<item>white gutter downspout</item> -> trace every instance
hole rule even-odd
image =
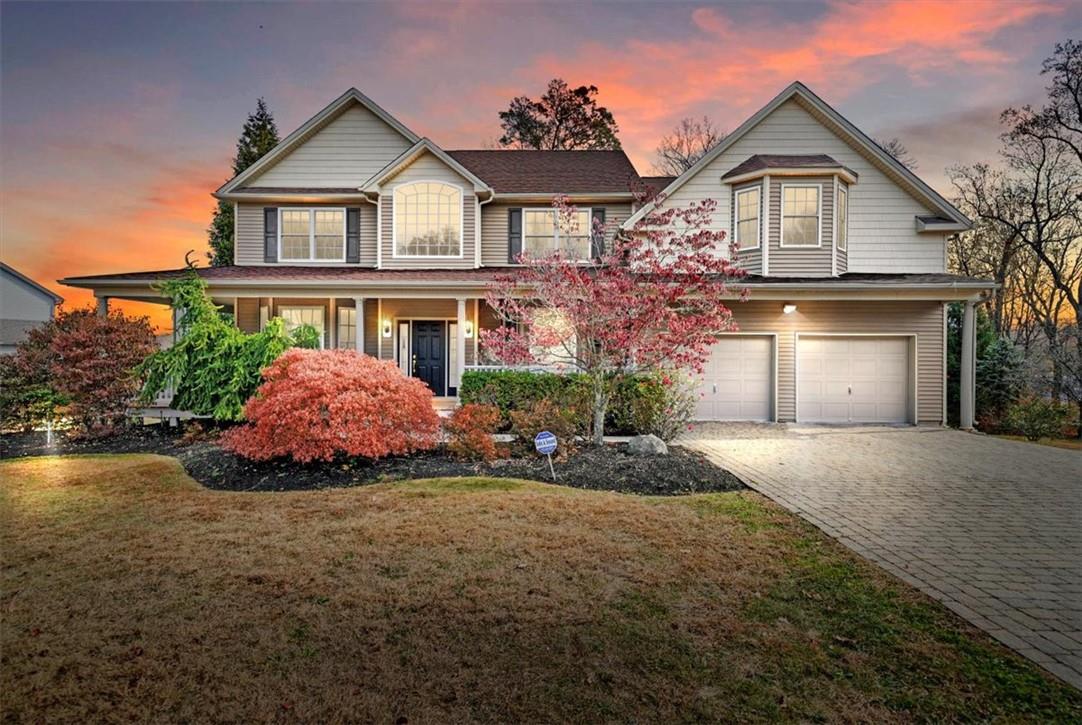
[[[482,265],[482,245],[481,238],[482,222],[481,224],[482,211],[481,207],[493,201],[496,195],[494,191],[490,191],[490,197],[484,201],[477,201],[475,221],[475,268],[480,268]]]

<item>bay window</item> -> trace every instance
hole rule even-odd
[[[346,258],[346,218],[345,209],[309,208],[280,208],[278,257],[279,261],[328,262],[344,262]]]
[[[757,249],[760,245],[760,191],[758,187],[736,191],[736,223],[735,227],[736,241],[739,249]]]
[[[790,185],[782,184],[782,207],[781,246],[820,246],[820,188],[819,184]]]
[[[561,218],[556,210],[550,209],[523,209],[523,252],[530,256],[545,256],[558,251],[571,260],[583,261],[591,259],[592,209],[577,209],[571,219]]]
[[[396,188],[393,197],[394,225],[394,251],[396,256],[441,257],[460,257],[462,253],[462,190],[448,183],[423,181],[405,184]]]

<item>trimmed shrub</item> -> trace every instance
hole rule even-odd
[[[521,456],[529,455],[535,451],[534,439],[539,432],[548,431],[554,434],[559,440],[556,457],[563,460],[575,446],[576,422],[574,412],[560,406],[551,400],[540,400],[532,404],[528,409],[511,411],[510,415],[512,424],[511,430],[516,436],[513,446],[515,453]]]
[[[472,403],[458,407],[444,423],[444,430],[449,437],[448,450],[456,457],[469,460],[491,461],[501,457],[507,452],[494,442],[492,435],[500,425],[501,414],[498,408],[490,405]]]
[[[685,431],[694,414],[697,400],[694,382],[689,376],[677,372],[640,378],[633,381],[633,389],[628,397],[631,428],[638,434],[652,434],[667,442],[672,440]]]
[[[315,460],[329,461],[340,455],[376,459],[391,455],[402,455],[435,447],[438,438],[439,420],[432,404],[432,391],[419,379],[404,376],[393,362],[377,360],[351,350],[309,350],[294,348],[285,352],[263,371],[264,381],[243,409],[249,423],[221,435],[225,447],[244,457],[254,460],[266,460],[286,456],[303,463]]]
[[[1007,411],[1006,422],[1011,429],[1031,441],[1037,441],[1043,438],[1060,438],[1071,412],[1067,406],[1059,402],[1035,396],[1029,396],[1012,405]]]
[[[463,374],[459,395],[463,403],[477,403],[495,406],[501,413],[506,425],[510,421],[509,412],[519,410],[526,410],[543,399],[570,406],[577,398],[585,394],[581,376],[574,374],[562,374],[509,370],[497,371],[468,371]]]

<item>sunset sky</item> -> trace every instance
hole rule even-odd
[[[537,95],[552,76],[600,87],[600,102],[613,110],[624,146],[641,173],[650,173],[656,142],[683,116],[709,115],[722,129],[732,129],[791,81],[801,80],[872,136],[901,138],[919,162],[919,174],[949,197],[944,166],[994,159],[999,112],[1008,105],[1041,101],[1040,63],[1057,41],[1082,35],[1082,2],[923,2],[692,3],[524,3],[264,4],[12,3],[0,4],[0,244],[3,260],[54,289],[72,305],[86,304],[88,294],[54,283],[59,276],[178,267],[189,248],[203,254],[214,201],[209,194],[227,178],[239,127],[259,96],[265,97],[284,136],[350,86],[355,86],[416,131],[448,149],[487,146],[499,135],[497,114],[515,94]]]

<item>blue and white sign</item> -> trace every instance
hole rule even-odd
[[[557,439],[555,435],[548,431],[540,431],[535,437],[535,447],[538,452],[545,455],[550,455],[557,449]]]

